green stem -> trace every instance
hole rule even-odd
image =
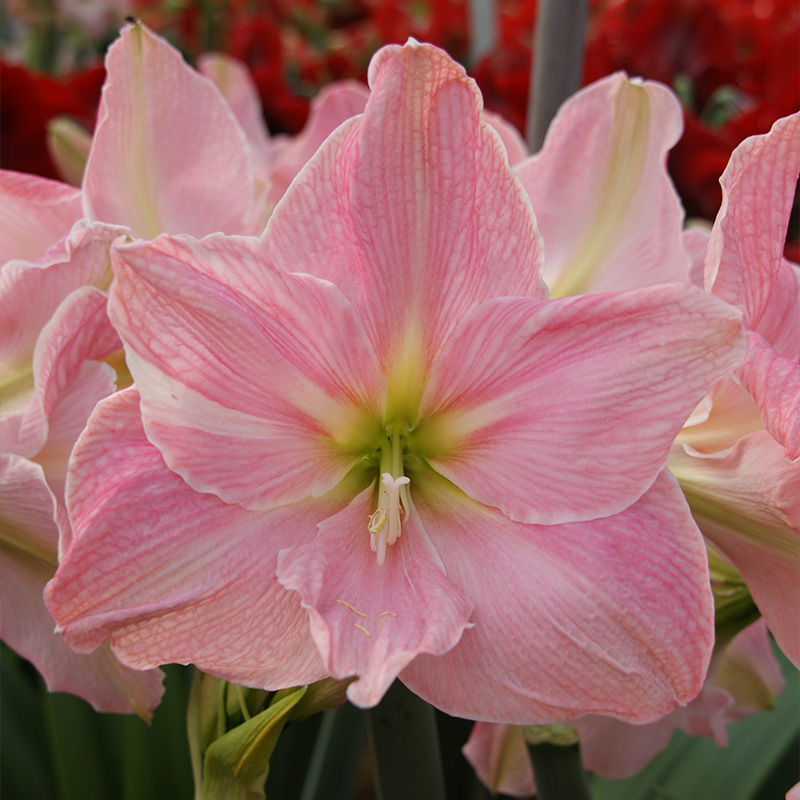
[[[406,688],[401,682],[396,680],[377,707],[368,710],[368,733],[373,762],[378,800],[445,800],[445,789],[434,709]]]
[[[584,771],[578,743],[566,745],[545,742],[528,745],[529,753],[533,767],[537,790],[537,800],[591,800],[589,785]]]
[[[324,712],[311,760],[308,769],[300,800],[346,800],[351,797],[356,781],[359,763],[363,752],[365,737],[366,716],[364,712],[348,703]]]

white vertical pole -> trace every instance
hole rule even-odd
[[[468,0],[470,45],[470,63],[474,64],[478,59],[495,48],[497,41],[497,28],[496,9],[494,0]]]
[[[539,0],[534,40],[534,51],[526,127],[526,138],[532,153],[540,149],[550,122],[561,104],[579,88],[583,62],[586,23],[588,10],[588,0]]]

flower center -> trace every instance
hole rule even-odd
[[[370,546],[372,551],[377,553],[377,562],[379,566],[384,564],[387,546],[394,544],[401,535],[402,527],[401,523],[405,510],[400,497],[401,488],[411,482],[407,476],[394,477],[391,473],[385,472],[380,476],[383,488],[379,495],[378,509],[369,517],[368,528],[370,535]]]
[[[402,433],[395,430],[390,432],[388,438],[379,449],[379,466],[381,477],[381,484],[379,488],[377,509],[369,516],[367,527],[370,535],[370,549],[377,554],[377,565],[384,565],[387,548],[395,543],[402,533],[402,521],[406,515],[410,500],[407,487],[411,480],[403,474],[403,454],[404,446]]]

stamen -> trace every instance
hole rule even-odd
[[[400,498],[400,487],[410,483],[410,479],[405,476],[394,478],[389,472],[384,472],[381,477],[383,486],[377,510],[369,517],[368,528],[370,535],[370,549],[377,554],[378,565],[384,565],[387,545],[393,545],[401,535],[402,530],[401,521],[404,511]]]

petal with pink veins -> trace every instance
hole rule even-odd
[[[371,62],[369,76],[372,90],[364,115],[341,125],[309,162],[275,210],[262,237],[267,251],[284,269],[307,272],[335,283],[353,304],[375,348],[382,369],[392,383],[419,389],[420,378],[465,313],[482,301],[494,295],[546,296],[539,278],[543,254],[536,223],[528,199],[508,165],[505,149],[499,137],[480,116],[482,102],[475,83],[441,50],[411,41],[403,47],[389,46],[378,52]]]
[[[800,461],[800,363],[782,356],[758,333],[749,332],[748,337],[748,350],[747,357],[739,373],[739,379],[758,405],[765,428],[784,449],[786,457],[792,461]]]
[[[265,208],[257,225],[253,221],[256,192],[252,162],[245,135],[216,86],[187,66],[179,52],[140,23],[124,27],[118,40],[109,48],[106,60],[107,77],[102,96],[94,138],[84,177],[84,209],[87,216],[104,222],[129,226],[136,238],[152,238],[163,232],[181,233],[199,236],[218,231],[229,233],[258,233],[264,225]]]
[[[732,447],[742,436],[758,431],[764,431],[760,412],[749,392],[732,377],[726,377],[715,386],[689,418],[677,438],[678,443],[686,444],[699,452],[710,453]]]
[[[33,358],[34,391],[23,413],[2,418],[1,423],[5,451],[34,458],[48,442],[55,451],[62,450],[64,467],[71,448],[83,427],[96,402],[114,391],[115,372],[108,364],[93,363],[121,347],[121,343],[106,314],[106,295],[92,287],[84,287],[70,294],[57,310],[40,335]],[[50,430],[51,416],[54,428]]]
[[[66,494],[74,527],[74,539],[44,597],[69,646],[78,652],[90,652],[110,638],[113,652],[124,664],[139,670],[169,662],[194,663],[201,669],[236,683],[274,689],[313,682],[326,675],[308,631],[307,616],[295,595],[285,592],[274,576],[278,550],[314,539],[317,522],[347,503],[338,495],[288,506],[266,514],[249,512],[209,494],[198,494],[166,467],[158,451],[146,440],[140,421],[137,392],[132,386],[100,403],[74,451]]]
[[[142,410],[149,438],[159,447],[169,465],[199,491],[212,491],[224,500],[258,510],[323,493],[340,481],[358,458],[365,438],[375,437],[385,403],[385,387],[366,336],[352,308],[335,286],[309,275],[289,274],[276,269],[258,254],[258,240],[211,237],[201,242],[163,238],[151,243],[118,247],[113,254],[116,280],[110,294],[109,313],[126,346],[127,363],[142,396]]]
[[[800,465],[785,458],[782,448],[764,430],[744,436],[731,449],[712,454],[697,453],[687,446],[675,445],[668,465],[678,479],[702,532],[715,548],[733,564],[743,577],[758,607],[781,648],[796,666],[800,663],[800,629],[797,624],[796,610],[800,604]]]
[[[36,340],[62,301],[73,291],[83,286],[92,285],[105,290],[112,279],[111,267],[108,253],[112,242],[125,234],[125,229],[82,220],[62,239],[33,261],[12,261],[0,267],[0,378],[3,383],[15,377],[11,374],[29,370]],[[4,411],[8,407],[11,390],[6,383],[2,404]]]
[[[403,534],[387,555],[385,563],[379,566],[368,542],[367,518],[371,515],[374,486],[363,491],[345,510],[321,523],[319,536],[312,543],[280,553],[277,576],[285,587],[297,591],[309,613],[312,634],[329,671],[336,679],[358,674],[358,680],[348,686],[348,698],[359,707],[370,707],[377,703],[400,671],[420,653],[439,655],[448,651],[457,643],[468,623],[472,603],[449,583],[441,563],[412,504],[403,526]]]
[[[542,527],[513,522],[496,510],[475,502],[439,477],[412,475],[414,504],[447,572],[448,581],[474,603],[471,627],[452,650],[439,657],[419,655],[399,676],[410,689],[448,714],[481,720],[526,724],[564,721],[584,713],[602,713],[630,722],[647,723],[694,699],[702,687],[714,641],[714,615],[705,546],[674,479],[665,470],[638,503],[616,516],[587,522]]]
[[[72,227],[82,216],[81,191],[66,184],[37,176],[0,169],[0,266],[13,259],[34,260],[40,257],[45,250],[68,233]]]
[[[682,237],[682,243],[689,260],[689,272],[688,281],[699,288],[704,288],[704,279],[705,261],[711,229],[702,224],[684,229]]]
[[[497,507],[514,519],[547,525],[621,512],[643,494],[666,463],[672,442],[691,411],[714,383],[741,363],[745,339],[737,312],[690,285],[656,287],[618,294],[584,296],[540,303],[532,300],[503,298],[482,304],[465,320],[431,370],[431,378],[421,403],[419,427],[411,433],[417,453],[428,458],[432,466],[477,500]]]
[[[657,284],[688,280],[688,262],[681,245],[683,210],[666,168],[667,153],[682,134],[682,108],[672,92],[658,83],[629,79],[620,71],[579,91],[562,106],[550,126],[542,151],[514,167],[533,204],[546,249],[545,277],[553,297],[637,288]]]
[[[800,362],[800,267],[784,259],[773,284],[765,306],[764,312],[758,325],[754,330],[758,333],[782,356],[796,362]]]
[[[269,197],[273,206],[284,195],[289,185],[326,139],[338,126],[347,120],[364,112],[369,96],[369,89],[358,81],[339,81],[321,89],[320,93],[312,100],[309,118],[301,133],[290,140],[280,153],[270,174],[270,184]]]
[[[748,138],[736,148],[720,180],[723,190],[723,200],[712,230],[705,267],[705,284],[707,289],[722,299],[743,309],[746,323],[757,331],[768,304],[770,294],[781,269],[789,215],[795,194],[800,166],[800,112],[777,121],[768,134]]]
[[[47,612],[42,597],[44,587],[56,569],[58,532],[55,520],[55,500],[44,478],[42,467],[16,455],[2,455],[0,459],[0,603],[4,612],[0,616],[0,637],[24,658],[30,661],[42,675],[50,691],[64,691],[83,697],[99,711],[121,713],[135,712],[149,720],[163,693],[161,670],[142,672],[132,670],[119,664],[108,649],[104,648],[89,656],[79,655],[71,651],[60,636],[54,634],[54,621]]]

